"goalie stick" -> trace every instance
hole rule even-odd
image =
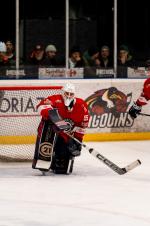
[[[92,148],[90,148],[85,144],[81,142],[77,139],[71,135],[67,133],[66,133],[69,137],[73,139],[86,149],[88,150],[90,154],[91,154],[99,160],[101,161],[110,168],[114,171],[120,175],[122,175],[133,169],[142,163],[141,162],[139,159],[131,163],[125,167],[121,168],[111,161],[105,157],[97,151]]]
[[[83,147],[88,150],[90,154],[91,154],[99,160],[101,161],[110,168],[114,171],[120,175],[122,175],[133,169],[142,163],[141,162],[139,159],[131,163],[125,167],[121,168],[111,161],[102,155],[97,151],[92,148],[90,148],[85,144],[81,142],[76,138],[71,135],[72,134],[66,133],[68,132],[64,130],[64,131],[59,128],[62,131],[66,134],[71,138],[77,142]],[[57,109],[53,109],[50,113],[50,117],[52,122],[58,127],[59,123],[64,121],[60,116]]]
[[[146,116],[150,116],[150,114],[142,113],[138,113],[139,115]]]

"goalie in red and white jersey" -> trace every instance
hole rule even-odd
[[[146,79],[143,85],[143,89],[141,94],[140,95],[140,96],[136,101],[131,107],[129,110],[129,113],[132,118],[136,118],[139,113],[141,112],[142,108],[142,106],[146,105],[150,99],[150,78]]]
[[[41,101],[38,105],[37,107],[38,111],[42,117],[38,130],[38,135],[39,139],[37,139],[39,142],[42,135],[42,133],[45,122],[52,120],[52,121],[56,127],[54,125],[54,130],[56,129],[57,138],[54,147],[55,156],[58,156],[58,158],[62,155],[67,156],[68,154],[74,157],[79,156],[80,154],[82,145],[80,143],[82,140],[85,133],[85,129],[88,127],[89,117],[88,108],[86,103],[83,99],[75,97],[75,87],[72,83],[67,83],[62,89],[62,94],[58,94],[49,96]],[[65,133],[66,131],[76,138],[80,141],[78,144],[78,142],[71,138]],[[55,123],[55,118],[59,119],[59,115],[61,119]],[[61,129],[66,126],[67,125],[66,129]],[[37,154],[35,154],[35,159],[37,158]],[[35,145],[39,147],[39,143]],[[35,167],[33,166],[33,168],[37,168]],[[58,112],[58,115],[54,115],[57,114]],[[60,124],[60,129],[59,127]]]
[[[41,101],[37,107],[42,117],[42,120],[47,120],[49,117],[49,110],[51,110],[54,108],[58,109],[58,112],[61,117],[69,124],[70,124],[70,132],[81,142],[85,133],[85,129],[88,127],[89,117],[87,105],[85,101],[80,98],[75,97],[75,87],[72,83],[68,83],[62,88],[63,92],[62,94],[53,95],[48,97]],[[64,139],[68,140],[68,136],[63,133],[60,135],[62,135]]]

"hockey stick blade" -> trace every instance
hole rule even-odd
[[[122,169],[125,173],[135,168],[139,165],[141,165],[141,161],[138,159],[135,161],[123,168]]]
[[[140,160],[137,160],[133,162],[125,167],[121,168],[111,161],[105,157],[95,150],[91,148],[88,151],[95,157],[100,160],[106,165],[114,171],[120,175],[122,175],[133,169],[142,163],[141,162]]]
[[[115,172],[119,174],[120,175],[122,175],[133,169],[141,164],[141,161],[139,160],[137,160],[133,162],[125,167],[121,168],[111,161],[102,155],[97,151],[92,148],[89,148],[88,146],[81,142],[77,139],[71,135],[67,133],[66,134],[77,142],[83,146],[81,147],[83,147],[88,150],[90,154],[97,158],[97,159],[101,161]]]

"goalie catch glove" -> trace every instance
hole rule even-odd
[[[80,156],[81,152],[81,148],[82,148],[81,144],[76,142],[75,140],[71,139],[70,139],[68,143],[68,150],[73,157]]]
[[[129,114],[132,118],[136,118],[137,116],[141,111],[142,107],[137,105],[135,102],[130,108],[129,110]]]

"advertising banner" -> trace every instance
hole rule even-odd
[[[83,68],[76,68],[68,69],[67,72],[65,68],[39,68],[38,72],[40,80],[41,79],[56,78],[83,78]]]
[[[91,134],[94,133],[108,133],[112,132],[116,133],[121,132],[146,132],[150,131],[149,117],[138,116],[134,121],[129,115],[128,111],[130,107],[133,103],[139,96],[142,91],[144,80],[134,79],[121,79],[123,80],[115,79],[98,79],[94,80],[72,80],[76,87],[76,96],[84,99],[87,103],[90,115],[89,128],[88,126],[87,133]],[[41,118],[37,111],[36,106],[42,98],[52,95],[58,92],[61,92],[61,90],[45,90],[41,88],[41,90],[35,90],[30,88],[30,90],[9,90],[1,91],[0,100],[0,106],[1,128],[0,135],[25,135],[36,134],[37,130],[38,124]],[[44,87],[44,85],[58,86],[62,86],[70,80],[61,80],[61,82],[53,80],[49,81],[43,81],[42,85],[41,84],[41,80],[37,82],[36,86],[39,85]],[[150,109],[149,105],[145,105],[147,106],[143,106],[142,111],[150,115]],[[20,85],[23,85],[23,81],[20,81]]]

